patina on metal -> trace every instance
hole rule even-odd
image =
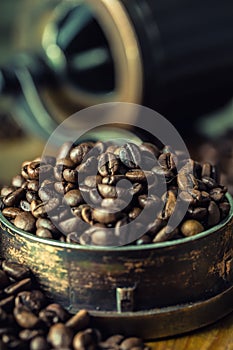
[[[0,214],[1,236],[0,255],[4,258],[10,258],[25,264],[33,271],[45,292],[57,302],[62,303],[65,307],[74,312],[81,308],[87,308],[93,316],[95,325],[103,325],[106,331],[123,332],[129,334],[135,333],[136,326],[139,334],[147,339],[171,335],[195,329],[215,321],[233,310],[232,298],[233,294],[233,199],[227,195],[231,205],[230,215],[222,223],[211,229],[194,236],[174,241],[138,246],[128,246],[115,248],[82,246],[39,238],[16,228]]]

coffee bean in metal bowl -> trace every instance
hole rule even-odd
[[[10,186],[1,187],[2,214],[18,228],[42,238],[58,240],[64,242],[82,245],[109,246],[120,246],[129,244],[140,245],[180,239],[196,235],[217,225],[227,217],[230,209],[230,205],[226,196],[227,188],[219,184],[219,175],[216,167],[208,163],[201,164],[190,159],[186,159],[166,146],[160,149],[153,144],[145,142],[138,145],[129,142],[119,146],[112,142],[85,142],[78,144],[64,143],[56,157],[50,157],[38,158],[32,161],[25,161],[22,165],[21,173],[13,178]],[[177,226],[171,224],[171,217],[181,215]],[[180,204],[185,207],[185,212],[176,211]]]
[[[64,349],[69,350],[89,349],[96,350],[115,348],[115,350],[129,350],[136,347],[139,350],[148,349],[140,338],[136,337],[127,337],[117,334],[106,337],[97,329],[93,327],[93,322],[88,312],[83,309],[79,310],[74,316],[63,308],[60,304],[54,303],[50,300],[39,290],[34,277],[28,268],[24,265],[11,261],[4,260],[0,262],[0,350],[6,350],[10,349],[35,350]]]

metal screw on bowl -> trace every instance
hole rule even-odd
[[[124,288],[117,287],[116,291],[116,295],[117,311],[121,313],[122,312],[126,312],[133,311],[134,307],[134,295],[135,287],[122,287]]]

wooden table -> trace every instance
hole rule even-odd
[[[158,340],[150,344],[153,349],[158,350],[233,350],[233,314],[232,314],[212,325],[185,335],[173,337],[168,339]],[[9,183],[10,178],[20,171],[20,164],[25,160],[31,160],[42,153],[44,143],[34,137],[27,137],[22,139],[9,142],[0,142],[0,183]],[[136,329],[134,333],[138,333]]]

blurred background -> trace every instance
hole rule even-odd
[[[161,113],[174,124],[187,143],[192,155],[198,159],[211,161],[220,165],[224,174],[223,181],[233,187],[233,143],[232,139],[233,119],[233,2],[229,0],[218,1],[182,0],[162,0],[158,1],[142,0],[127,1],[87,0],[83,1],[39,0],[10,0],[0,2],[0,183],[8,183],[10,178],[19,171],[22,161],[33,158],[40,154],[47,139],[56,126],[71,114],[81,109],[95,104],[112,101],[127,101],[146,105]]]

